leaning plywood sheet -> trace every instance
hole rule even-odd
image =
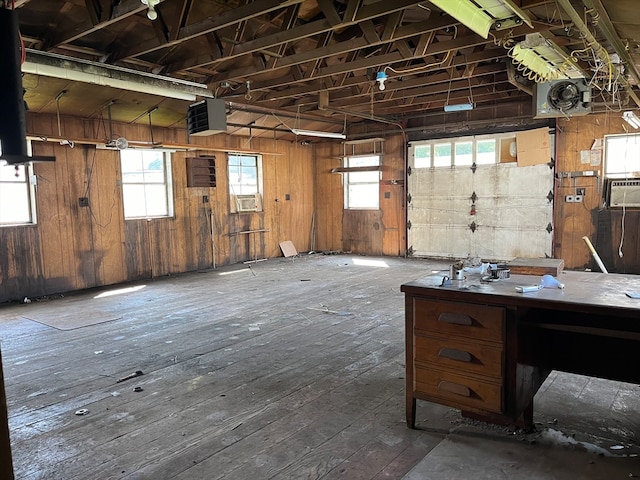
[[[284,241],[279,243],[281,249],[283,254],[285,257],[289,257],[298,255],[298,253],[292,241]]]

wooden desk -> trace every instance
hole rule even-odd
[[[640,384],[640,300],[627,297],[625,291],[640,292],[640,276],[583,272],[565,272],[558,279],[565,284],[565,289],[544,289],[531,293],[516,293],[515,286],[539,284],[540,276],[514,275],[510,278],[489,283],[481,283],[479,277],[471,276],[463,281],[454,281],[451,286],[440,287],[442,276],[430,276],[402,285],[401,289],[405,294],[406,336],[406,415],[408,427],[415,428],[416,398],[461,409],[463,415],[494,423],[518,425],[530,429],[533,421],[533,396],[552,369]]]

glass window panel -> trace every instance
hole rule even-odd
[[[125,218],[139,218],[165,216],[172,215],[169,169],[169,157],[165,152],[154,150],[136,150],[128,149],[121,151],[121,161]]]
[[[228,173],[230,193],[234,195],[252,195],[260,193],[261,189],[260,164],[258,155],[228,155]]]
[[[21,224],[28,224],[34,222],[32,204],[34,191],[28,180],[30,168],[23,165],[7,165],[5,161],[0,161],[0,224],[10,225]]]
[[[167,216],[168,214],[166,199],[166,192],[163,185],[146,185],[144,191],[145,195],[146,211],[146,216]]]
[[[31,223],[30,201],[28,185],[23,180],[23,183],[0,183],[0,223],[6,224],[27,223]]]
[[[5,182],[26,182],[26,176],[25,169],[24,165],[20,165],[16,166],[12,165],[7,165],[4,161],[0,161],[0,181]]]
[[[625,175],[634,172],[640,172],[640,135],[622,135],[620,136],[609,136],[605,137],[605,171],[606,175]]]
[[[414,147],[414,168],[427,168],[431,167],[431,145],[422,145]]]
[[[375,171],[369,171],[346,173],[344,175],[345,201],[345,208],[350,209],[379,209],[379,189],[380,171]],[[367,155],[361,156],[346,157],[344,162],[345,166],[350,168],[380,166],[380,155]]]
[[[464,142],[455,142],[455,166],[468,165],[472,165],[473,161],[473,142],[469,141]]]
[[[496,139],[489,139],[487,140],[478,140],[476,144],[476,164],[496,164]]]
[[[434,167],[446,167],[451,166],[451,143],[440,143],[434,145],[434,156],[433,163]]]
[[[362,157],[349,157],[347,160],[347,166],[350,167],[373,166],[379,166],[379,156],[364,156]]]
[[[377,183],[379,179],[380,175],[378,171],[374,171],[372,172],[353,172],[348,174],[348,183]]]
[[[379,208],[379,188],[378,184],[358,184],[354,185],[352,183],[349,187],[348,197],[349,199],[349,208],[353,209],[364,208],[369,209],[373,208],[375,209]]]

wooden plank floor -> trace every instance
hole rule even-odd
[[[306,255],[293,259],[281,259],[165,278],[148,283],[115,287],[22,305],[6,305],[0,308],[0,331],[16,479],[305,479],[401,479],[452,431],[465,424],[456,410],[420,401],[418,417],[422,430],[409,430],[404,423],[404,306],[399,284],[449,266],[445,264],[418,260],[337,255]],[[62,331],[39,322],[50,316],[65,316],[65,326],[75,316],[80,324],[94,322],[97,312],[109,321]],[[554,376],[546,388],[551,415],[559,394],[552,383],[564,384]],[[613,398],[603,410],[623,415],[638,404],[612,405]],[[119,379],[139,369],[145,375],[118,383]],[[620,387],[629,398],[631,386]],[[125,287],[137,288],[105,296]],[[85,415],[75,415],[80,408],[90,411]]]

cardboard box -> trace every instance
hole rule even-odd
[[[551,159],[550,139],[548,127],[521,132],[516,133],[517,153],[517,160],[518,166],[528,166],[549,163]]]

